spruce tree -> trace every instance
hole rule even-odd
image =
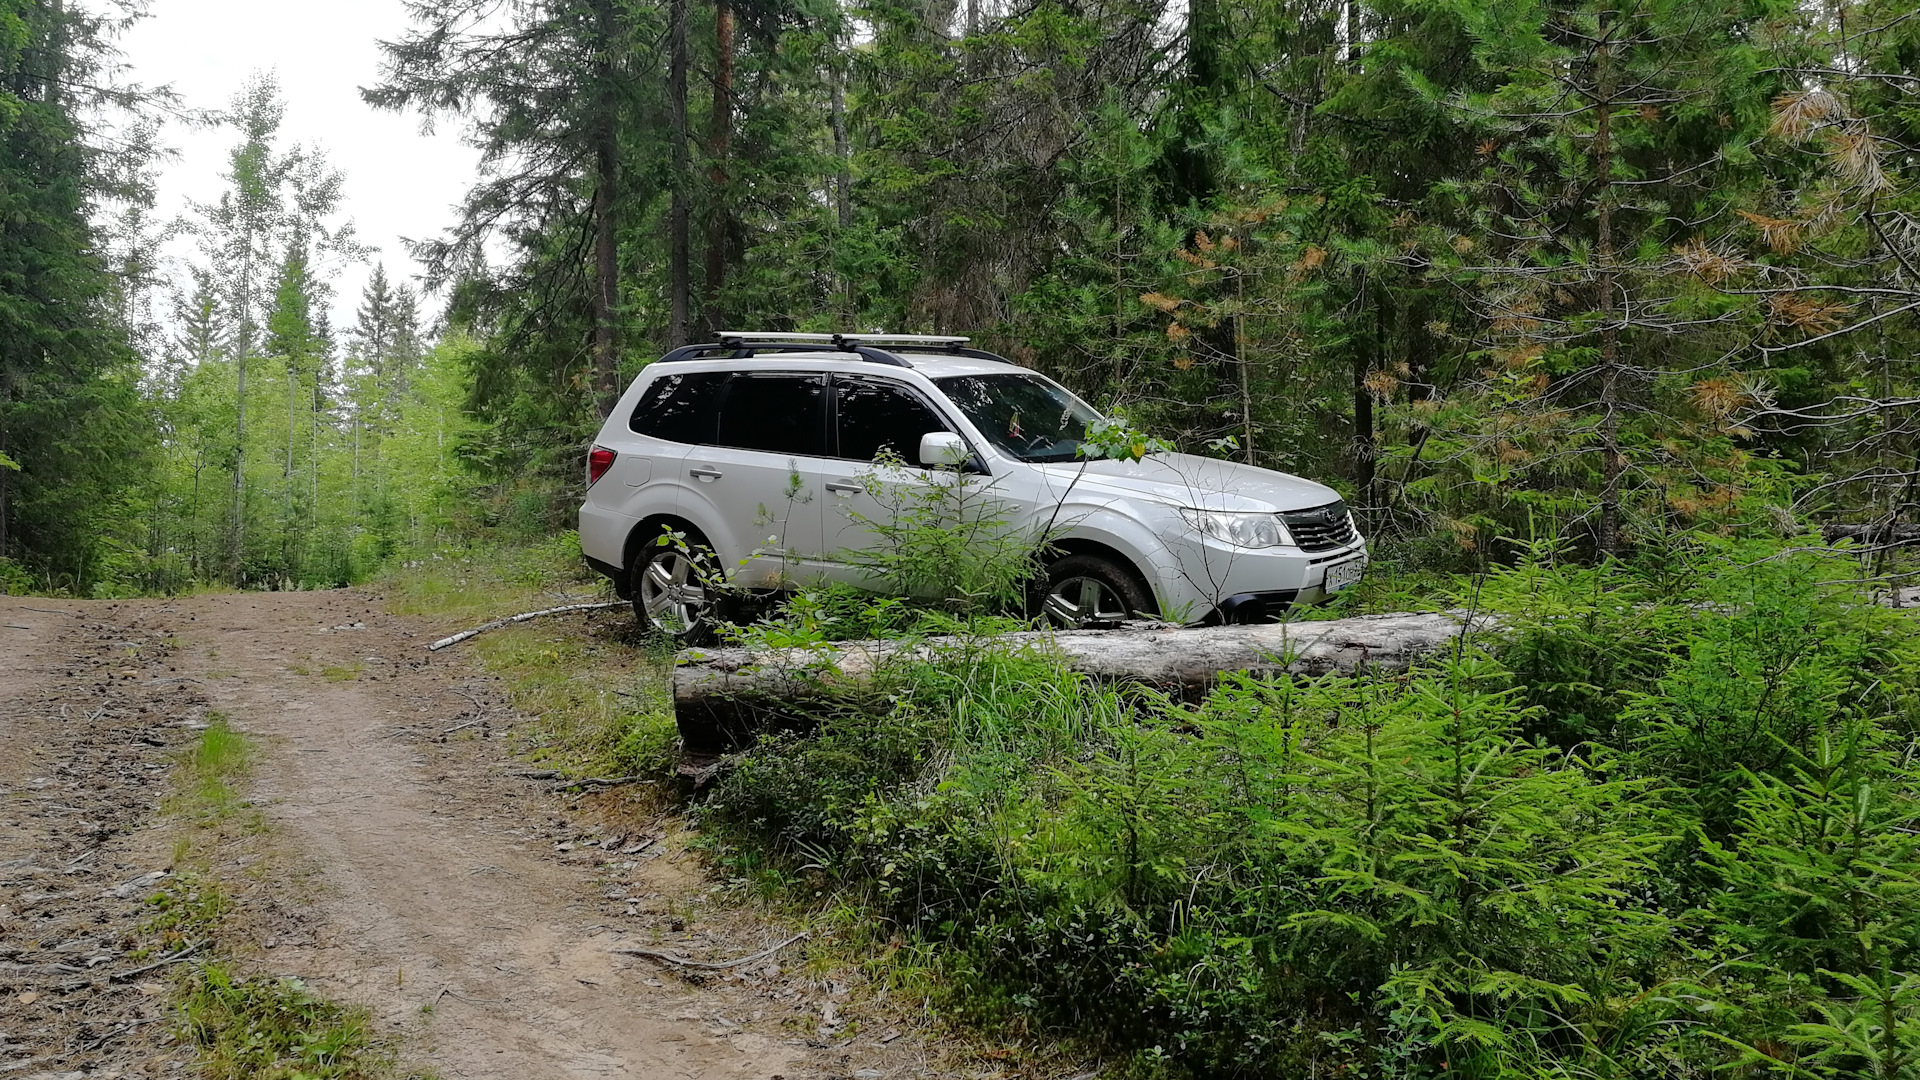
[[[120,523],[111,514],[120,493],[141,481],[154,431],[137,397],[138,368],[114,309],[115,285],[99,255],[103,239],[88,219],[89,199],[105,194],[106,179],[86,112],[113,92],[100,70],[112,59],[105,39],[112,27],[83,9],[16,0],[0,0],[0,458],[0,560],[14,559],[29,565],[44,583],[87,591],[102,574],[103,541]]]
[[[1787,85],[1759,25],[1790,15],[1790,6],[1663,0],[1623,7],[1606,0],[1476,9],[1465,15],[1478,63],[1502,81],[1493,92],[1458,94],[1451,103],[1480,139],[1478,168],[1457,183],[1474,208],[1474,226],[1451,239],[1431,238],[1437,264],[1475,298],[1483,329],[1470,334],[1450,407],[1435,417],[1428,457],[1452,460],[1458,482],[1491,482],[1496,497],[1544,511],[1609,555],[1624,549],[1633,520],[1657,530],[1673,505],[1727,480],[1719,463],[1731,458],[1730,438],[1700,390],[1737,345],[1714,307],[1702,308],[1684,291],[1672,251],[1696,239],[1700,222],[1721,217],[1756,178],[1748,148],[1765,130],[1770,102]]]

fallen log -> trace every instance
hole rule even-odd
[[[676,719],[685,747],[696,754],[724,753],[747,745],[760,731],[804,722],[807,707],[857,690],[887,665],[908,659],[930,659],[987,646],[1016,650],[1030,648],[1060,656],[1072,670],[1101,681],[1145,684],[1184,697],[1195,697],[1225,672],[1302,675],[1358,671],[1401,672],[1420,659],[1451,645],[1465,633],[1493,627],[1491,617],[1446,612],[1397,614],[1281,624],[1187,627],[1141,624],[1108,630],[1014,632],[983,639],[935,638],[918,641],[847,641],[820,648],[760,649],[741,647],[683,650],[677,657],[672,682]]]

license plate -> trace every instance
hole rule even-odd
[[[1326,570],[1323,589],[1329,594],[1354,585],[1361,579],[1366,563],[1366,559],[1354,559],[1329,565]]]

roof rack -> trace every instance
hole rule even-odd
[[[718,342],[689,345],[673,350],[655,363],[665,363],[725,357],[744,359],[764,353],[824,352],[837,351],[871,363],[902,367],[911,367],[893,352],[933,352],[984,359],[1001,360],[999,356],[966,347],[970,338],[959,336],[897,334],[761,332],[721,331]]]
[[[971,339],[964,336],[873,333],[813,333],[721,331],[719,335],[722,343],[734,343],[765,342],[771,344],[829,344],[838,347],[849,345],[890,345],[954,347],[967,344]]]

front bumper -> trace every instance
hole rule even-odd
[[[1158,579],[1154,584],[1163,617],[1188,623],[1263,622],[1281,619],[1289,608],[1317,604],[1332,598],[1325,588],[1328,567],[1368,558],[1364,540],[1334,551],[1308,552],[1297,548],[1241,549],[1204,541],[1195,534],[1169,546],[1165,561],[1155,568]]]

